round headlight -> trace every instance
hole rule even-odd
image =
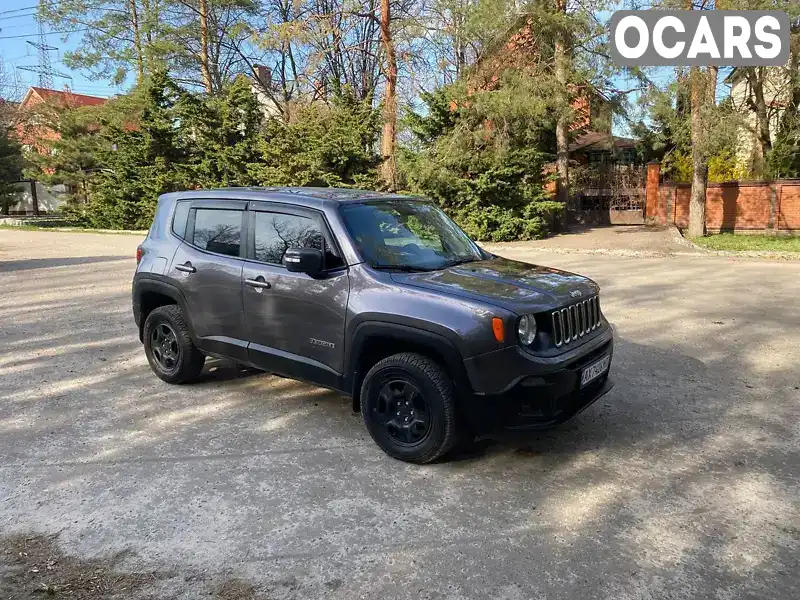
[[[518,337],[521,344],[525,345],[529,345],[533,343],[535,338],[537,329],[535,319],[533,316],[525,315],[519,319],[518,326]]]

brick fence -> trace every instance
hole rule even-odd
[[[758,182],[733,182],[708,185],[706,196],[706,230],[711,233],[722,231],[746,232],[750,231],[785,232],[800,232],[800,180],[777,180]],[[688,227],[691,184],[660,182],[660,163],[648,164],[646,191],[645,220],[650,223],[665,224],[671,223],[681,228]]]

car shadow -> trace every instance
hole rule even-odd
[[[0,272],[10,272],[41,269],[97,263],[130,260],[132,256],[111,255],[107,256],[71,257],[45,258],[35,258],[11,261],[0,261]]]
[[[188,385],[199,385],[206,384],[210,382],[221,382],[228,381],[250,377],[256,375],[265,374],[263,371],[241,364],[229,359],[217,358],[211,357],[207,359],[202,372],[198,378]]]

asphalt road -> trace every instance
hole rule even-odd
[[[547,434],[482,441],[456,460],[423,468],[394,461],[378,451],[346,400],[323,390],[265,374],[243,373],[224,363],[209,363],[203,383],[172,388],[149,371],[132,322],[129,296],[136,236],[0,231],[0,536],[54,534],[62,551],[84,560],[120,554],[118,570],[161,569],[167,575],[137,593],[159,598],[204,598],[226,580],[248,583],[242,598],[487,598],[498,599],[565,598],[624,600],[630,598],[800,599],[800,261],[742,261],[699,254],[641,257],[510,246],[509,254],[584,273],[601,283],[603,308],[618,330],[613,372],[616,389],[576,420]]]

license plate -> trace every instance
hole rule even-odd
[[[581,375],[581,387],[585,386],[607,371],[610,363],[610,355],[607,355],[583,369]]]

